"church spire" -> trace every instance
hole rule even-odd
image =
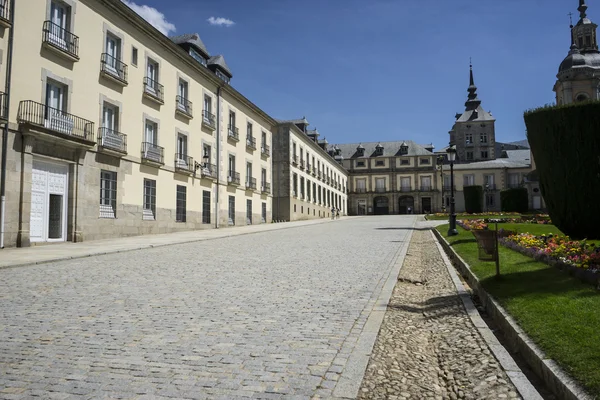
[[[585,0],[579,0],[579,5],[578,10],[580,13],[580,20],[582,20],[586,18],[587,17],[586,12],[588,7],[587,6],[585,3]]]
[[[588,6],[586,5],[585,0],[579,0],[579,5],[578,10],[580,15],[580,19],[575,26],[571,28],[571,43],[576,45],[582,54],[589,53],[597,53],[598,51],[596,32],[598,26],[591,21],[587,16],[587,12]]]
[[[472,63],[470,63],[470,80],[468,90],[468,99],[465,104],[467,111],[476,110],[482,102],[477,98],[477,88],[474,83],[473,70]]]

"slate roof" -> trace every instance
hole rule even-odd
[[[480,104],[475,110],[467,110],[460,115],[456,122],[475,122],[496,121],[492,114],[484,110]]]
[[[514,145],[522,147],[529,149],[530,147],[530,146],[527,139],[523,139],[525,140],[516,141],[507,143],[507,144],[512,145]]]
[[[524,150],[509,150],[505,151],[507,155],[507,158],[512,161],[523,162],[521,163],[531,164],[531,151],[528,149]]]
[[[303,119],[284,120],[280,119],[274,119],[279,123],[290,123],[298,125],[299,124],[304,124],[309,125],[309,123],[305,117],[301,118]],[[316,129],[315,130],[316,132]]]
[[[218,67],[224,72],[231,78],[232,74],[224,59],[223,55],[215,55],[217,56],[212,56],[208,61],[208,65],[210,66],[214,66]]]
[[[375,148],[379,143],[383,148],[383,154],[377,157],[408,156],[420,156],[433,155],[433,153],[427,150],[421,145],[409,140],[403,141],[379,142],[368,142],[344,144],[339,144],[335,145],[340,149],[344,159],[355,158],[360,158],[357,153],[357,147],[360,146],[364,147],[364,158],[369,157],[375,157]],[[400,154],[400,146],[404,143],[408,146],[408,150],[407,154]],[[328,147],[328,150],[333,150],[333,145]]]
[[[193,33],[191,34],[186,34],[175,36],[169,37],[170,40],[176,44],[184,44],[186,43],[191,45],[198,49],[202,52],[207,56],[209,56],[209,53],[206,47],[202,41],[198,33]]]
[[[501,169],[506,168],[510,169],[523,168],[529,168],[531,165],[531,163],[527,163],[514,160],[514,161],[509,158],[498,158],[498,159],[486,161],[476,162],[461,164],[455,164],[454,167],[455,170],[464,170],[497,169]]]

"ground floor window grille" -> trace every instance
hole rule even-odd
[[[267,217],[267,205],[266,203],[262,203],[262,218],[261,222],[264,223],[266,223]]]
[[[247,225],[252,225],[252,200],[247,199]]]
[[[101,170],[100,187],[100,218],[116,218],[116,206],[117,184],[117,173],[109,171]]]
[[[144,191],[143,214],[143,220],[156,220],[156,180],[144,179]]]
[[[203,224],[210,224],[211,222],[210,211],[211,203],[210,205],[211,192],[209,191],[203,191],[203,195],[202,214],[202,220]]]
[[[235,197],[233,196],[229,196],[229,225],[235,225]]]
[[[177,185],[176,198],[176,222],[186,222],[186,187],[181,185]]]

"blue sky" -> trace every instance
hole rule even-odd
[[[447,144],[455,113],[463,111],[467,95],[469,56],[473,59],[475,81],[483,107],[496,117],[496,140],[506,142],[525,139],[525,129],[522,115],[524,110],[554,102],[553,87],[558,66],[569,50],[569,22],[567,13],[574,12],[574,22],[578,17],[576,0],[361,0],[134,0],[137,5],[146,5],[163,13],[150,17],[165,30],[163,17],[176,28],[170,35],[198,32],[211,54],[223,54],[233,73],[232,85],[271,116],[284,119],[306,117],[330,143],[407,140],[433,144],[439,149]],[[600,2],[589,1],[588,16],[596,22],[600,21]],[[226,19],[234,23],[210,24],[209,17]]]

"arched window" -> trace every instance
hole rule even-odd
[[[589,99],[589,96],[585,93],[578,93],[575,100],[577,102],[581,102],[585,101]]]

